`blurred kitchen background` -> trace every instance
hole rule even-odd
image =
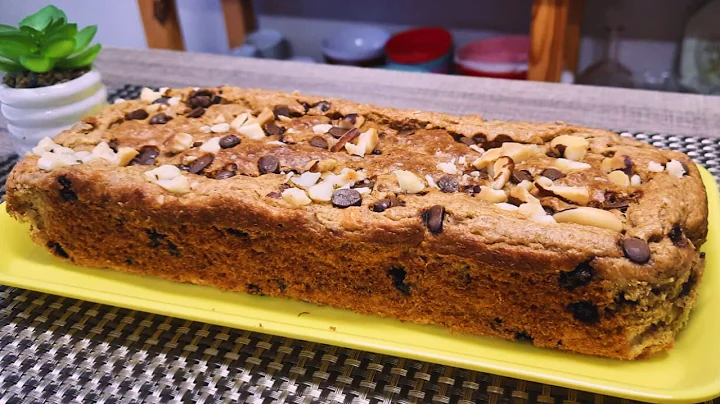
[[[720,0],[374,0],[352,1],[315,0],[129,0],[0,0],[0,24],[15,24],[23,17],[50,3],[64,9],[70,18],[81,26],[99,24],[96,40],[107,46],[137,48],[158,47],[183,49],[194,52],[227,53],[242,56],[290,59],[308,63],[336,63],[419,71],[629,87],[720,95]],[[231,21],[231,29],[226,30],[226,21]]]

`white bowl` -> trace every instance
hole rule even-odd
[[[107,91],[101,80],[100,72],[92,70],[82,76],[70,81],[46,87],[23,89],[11,88],[0,84],[0,111],[8,122],[7,127],[17,153],[22,155],[33,147],[44,137],[54,137],[64,130],[68,129],[85,117],[96,113],[106,105]]]
[[[384,47],[390,36],[388,32],[382,29],[375,27],[351,27],[331,34],[322,41],[322,50],[324,55],[330,58],[338,61],[355,62],[374,59],[382,57],[384,53]]]
[[[246,43],[255,47],[262,58],[273,59],[285,59],[289,57],[289,48],[286,40],[282,33],[273,29],[262,29],[248,35],[246,38]]]

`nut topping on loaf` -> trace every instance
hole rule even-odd
[[[44,139],[14,170],[8,183],[8,209],[15,217],[34,223],[33,238],[78,264],[103,266],[229,289],[289,297],[423,323],[441,324],[457,330],[512,339],[519,335],[537,345],[628,359],[670,348],[675,334],[687,320],[704,264],[699,251],[707,231],[707,205],[698,170],[686,155],[656,148],[610,132],[567,125],[485,121],[477,116],[460,117],[422,111],[401,111],[344,101],[267,91],[224,88],[143,91],[140,100],[119,103],[52,139]],[[115,245],[115,256],[95,244],[100,240]],[[86,222],[99,222],[93,236]],[[278,245],[293,245],[292,255]]]

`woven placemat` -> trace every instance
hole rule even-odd
[[[14,288],[0,287],[0,403],[46,402],[51,403],[86,402],[110,403],[221,402],[269,403],[513,403],[627,403],[631,401],[419,361],[262,334],[162,316]],[[720,140],[683,137],[660,134],[626,134],[661,147],[683,151],[708,168],[716,178],[720,178]],[[0,198],[4,193],[5,178],[16,160],[15,156],[0,162]],[[140,89],[135,86],[127,86],[111,94],[111,101],[118,97],[129,99],[137,97]]]

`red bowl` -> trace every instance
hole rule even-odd
[[[462,47],[455,57],[455,63],[458,71],[464,75],[499,78],[526,79],[528,67],[529,37],[525,36],[501,36],[473,42]]]
[[[452,50],[452,35],[448,30],[438,27],[426,27],[405,31],[395,35],[388,41],[385,48],[388,58],[392,61],[401,64],[411,65],[424,63],[432,61],[442,57]]]

